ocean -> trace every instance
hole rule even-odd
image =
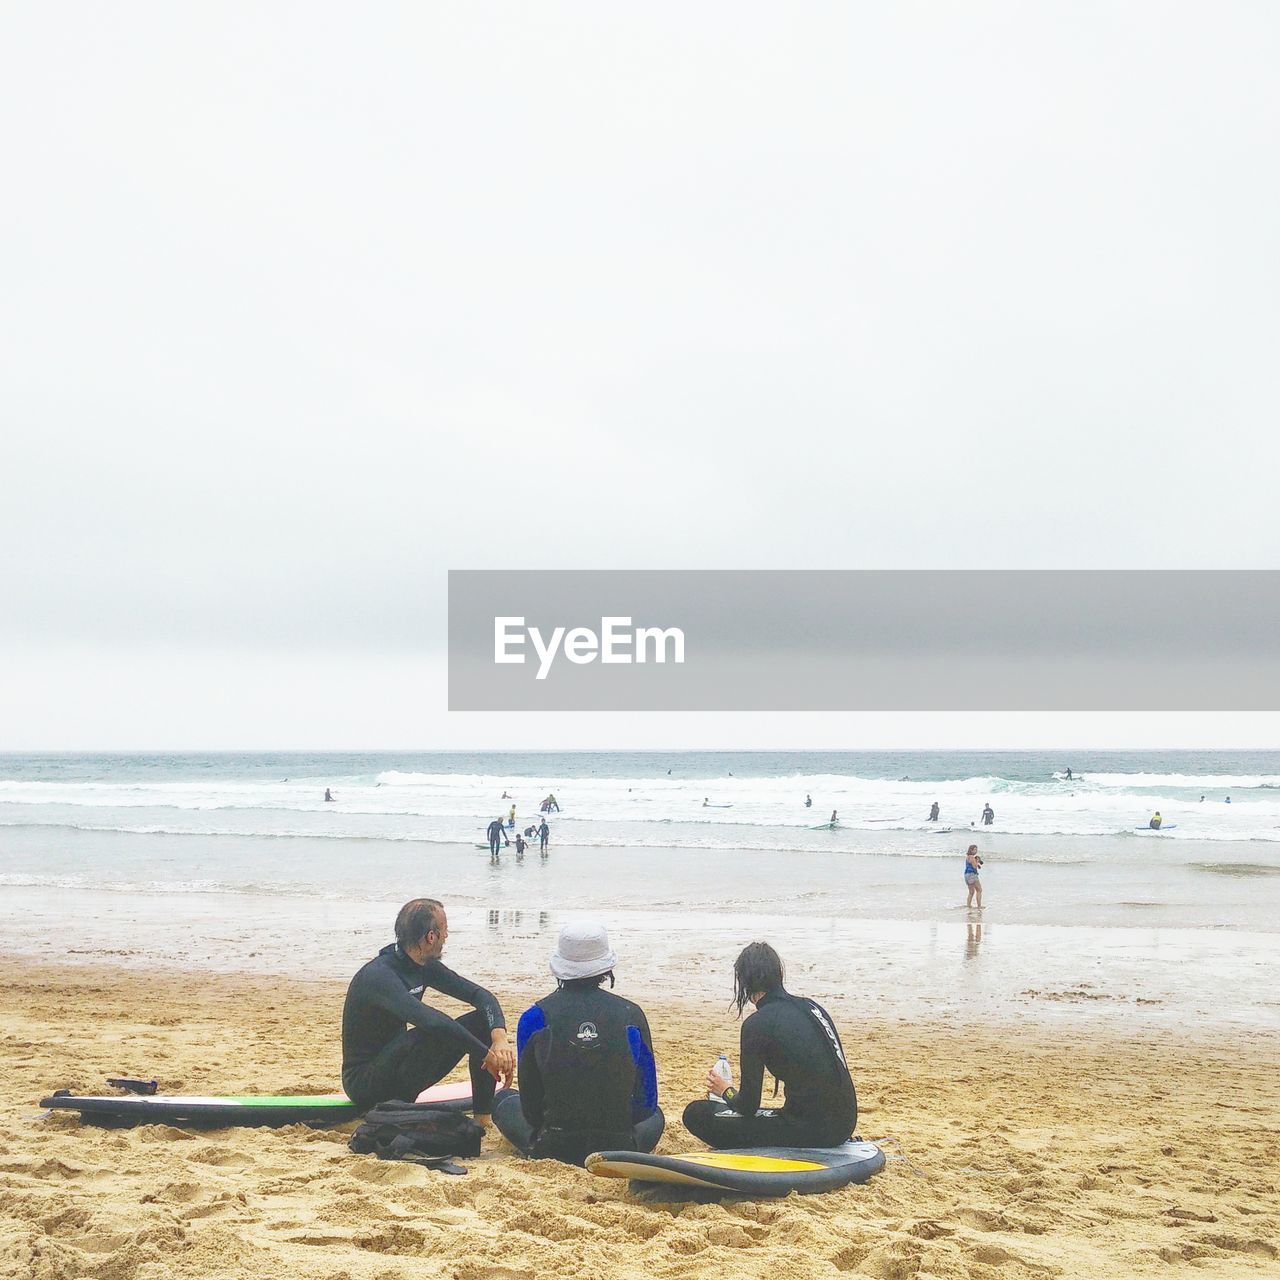
[[[0,757],[0,947],[23,956],[342,974],[387,936],[395,908],[409,896],[438,896],[451,910],[451,948],[483,968],[495,940],[523,965],[542,966],[561,919],[588,912],[642,940],[649,981],[659,985],[672,966],[710,984],[743,940],[767,935],[844,973],[872,952],[902,979],[891,994],[896,1006],[959,1011],[1114,1004],[1226,1020],[1270,1022],[1280,929],[1280,752],[975,753],[966,752],[588,753],[61,754]],[[548,856],[505,849],[495,862],[484,847],[484,826],[516,804],[518,832],[537,822],[540,801],[556,794]],[[964,910],[963,854],[972,841],[985,856],[983,912]],[[1157,809],[1165,825],[1157,834],[1145,825]],[[988,803],[997,815],[989,827],[979,817]]]

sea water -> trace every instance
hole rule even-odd
[[[1141,988],[1154,1006],[1268,1019],[1280,914],[1280,753],[712,753],[627,753],[63,755],[0,756],[0,945],[25,954],[339,973],[388,933],[395,907],[410,896],[438,896],[450,906],[452,952],[466,955],[483,935],[540,967],[562,918],[593,913],[642,940],[648,962],[714,969],[752,936],[780,937],[844,970],[874,945],[919,1003],[935,1002],[948,981],[1000,996],[1083,1003],[1098,995],[1087,988],[1101,955],[1110,992],[1121,1004]],[[539,802],[555,792],[549,855],[480,849],[487,823],[517,806],[516,833],[540,821]],[[984,852],[982,914],[964,910],[963,854],[970,842]],[[80,916],[77,946],[62,934],[68,912]],[[1144,827],[1156,809],[1166,825],[1158,834]],[[980,824],[984,804],[997,813],[992,827]],[[837,810],[839,827],[815,830]],[[1200,972],[1175,974],[1189,957]]]

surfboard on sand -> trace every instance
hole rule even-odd
[[[834,1190],[849,1184],[865,1182],[885,1165],[885,1156],[875,1144],[854,1140],[834,1148],[771,1148],[704,1152],[670,1156],[624,1151],[608,1151],[590,1154],[585,1167],[596,1176],[631,1179],[638,1182],[679,1184],[748,1195],[783,1196],[795,1191],[804,1195]]]
[[[356,1119],[362,1113],[345,1095],[247,1095],[203,1096],[199,1095],[107,1096],[74,1095],[61,1090],[39,1101],[42,1108],[78,1111],[83,1122],[111,1127],[159,1123],[181,1128],[274,1127],[298,1123],[319,1127],[345,1123]],[[416,1100],[451,1110],[470,1110],[472,1090],[468,1081],[436,1085],[424,1090]]]

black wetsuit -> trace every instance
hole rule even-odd
[[[929,821],[935,821],[938,819],[940,811],[939,805],[935,802],[931,807],[929,817]]]
[[[491,1031],[506,1025],[498,1000],[488,991],[448,969],[436,958],[419,966],[392,943],[356,973],[349,986],[343,1010],[342,1037],[343,1057],[342,1082],[345,1093],[363,1110],[393,1098],[413,1102],[419,1092],[442,1079],[465,1056],[469,1056],[474,1111],[483,1114],[490,1112],[496,1081],[481,1065],[491,1046]],[[422,1002],[427,987],[473,1006],[473,1011],[456,1019]]]
[[[653,1151],[666,1124],[657,1104],[657,1084],[651,1037],[645,1014],[636,1004],[590,983],[569,983],[533,1005],[522,1016],[518,1025],[519,1091],[501,1094],[495,1103],[494,1122],[511,1143],[527,1155],[581,1165],[590,1152],[609,1149]]]
[[[684,1112],[684,1125],[696,1136],[715,1148],[783,1146],[837,1146],[851,1138],[857,1121],[857,1100],[838,1035],[830,1017],[817,1003],[777,989],[762,998],[757,1011],[743,1022],[741,1033],[741,1087],[727,1102],[695,1101]],[[786,1096],[783,1108],[759,1112],[765,1069],[785,1085]]]
[[[487,828],[487,837],[491,851],[491,855],[496,856],[499,851],[500,843],[504,841],[509,844],[509,840],[506,836],[502,820],[493,820]]]
[[[540,842],[540,852],[546,852],[549,838],[549,828],[545,820],[540,825],[537,831]]]
[[[983,824],[986,825],[990,825],[993,823],[995,815],[993,810],[988,806],[984,808],[982,816]]]

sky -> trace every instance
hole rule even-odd
[[[6,194],[0,216],[0,749],[216,747],[1280,745],[1280,716],[1157,717],[481,716],[445,710],[445,571],[465,568],[1280,568],[1274,501],[1280,398],[1280,173],[1273,161],[1280,105],[1280,12],[1268,4],[549,4],[55,4],[0,9],[0,85]]]

